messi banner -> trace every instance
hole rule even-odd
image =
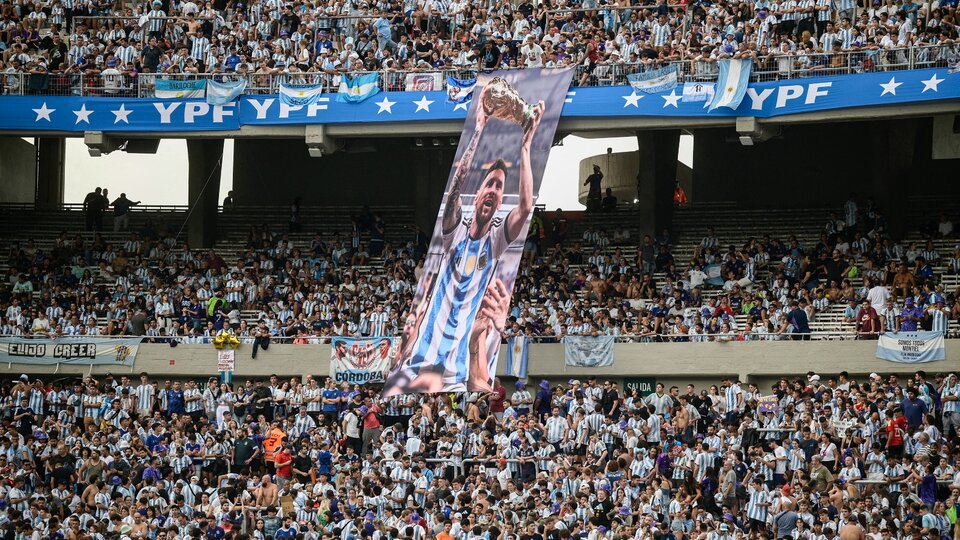
[[[9,338],[0,338],[0,362],[37,365],[73,364],[90,365],[98,365],[133,366],[141,338],[127,338],[119,339],[87,337],[63,337],[52,339],[44,337],[32,338]]]
[[[614,348],[615,338],[611,336],[564,336],[562,340],[564,347],[564,361],[566,366],[577,367],[599,367],[612,366],[614,361]]]
[[[904,332],[894,333],[888,332],[879,336],[876,353],[876,358],[901,363],[922,363],[946,359],[944,334],[940,332],[920,331],[922,332]]]
[[[390,337],[364,338],[334,337],[331,344],[330,377],[338,383],[346,382],[352,384],[383,383],[392,361],[396,354],[398,340]]]
[[[432,237],[424,268],[404,329],[399,351],[384,388],[384,397],[398,394],[473,391],[491,391],[503,326],[507,316],[522,249],[558,121],[573,73],[573,69],[528,69],[480,74]]]

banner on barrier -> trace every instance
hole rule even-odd
[[[133,366],[140,342],[140,338],[108,338],[64,337],[53,339],[41,337],[35,339],[9,337],[0,339],[0,362],[38,365],[71,364]]]
[[[413,392],[491,391],[503,329],[525,239],[556,128],[574,70],[530,69],[487,73],[479,76],[438,217],[424,268],[403,333],[400,349],[384,389],[384,396]]]
[[[331,345],[330,377],[338,383],[345,382],[352,384],[383,383],[387,373],[396,355],[398,340],[390,337],[361,338],[341,337],[333,337]]]
[[[562,340],[564,347],[564,357],[565,365],[575,367],[599,367],[612,366],[614,361],[614,348],[615,338],[611,336],[564,336]]]
[[[942,360],[946,359],[944,336],[942,332],[907,332],[893,333],[889,332],[881,335],[878,341],[876,353],[877,358],[900,363],[921,363]]]

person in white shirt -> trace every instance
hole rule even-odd
[[[536,68],[543,67],[544,59],[544,52],[540,45],[536,43],[534,35],[528,35],[525,40],[525,44],[521,47],[520,52],[524,59],[524,65],[529,68]]]

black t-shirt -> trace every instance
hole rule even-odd
[[[298,455],[294,457],[292,465],[294,469],[301,471],[309,471],[311,467],[312,462],[309,456],[303,456],[298,454]],[[297,474],[298,480],[305,481],[309,478],[309,474]]]
[[[144,67],[148,68],[152,71],[155,71],[159,64],[160,59],[162,55],[162,51],[159,47],[147,46],[142,50],[143,63]]]
[[[28,433],[32,432],[33,415],[31,410],[29,408],[17,407],[14,411],[14,417],[28,413],[17,421],[17,431],[20,433]]]
[[[255,448],[253,441],[249,438],[238,439],[234,444],[234,464],[243,464],[254,454]]]
[[[423,42],[416,42],[415,49],[418,54],[418,58],[422,57],[420,53],[428,53],[433,51],[433,45],[430,41]]]
[[[609,497],[601,501],[598,499],[593,502],[591,506],[594,516],[592,519],[593,523],[598,526],[604,526],[609,529],[611,523],[609,515],[613,508],[613,504]]]

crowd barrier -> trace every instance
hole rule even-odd
[[[123,73],[116,75],[91,74],[73,69],[60,73],[1,73],[3,95],[43,95],[97,97],[153,97],[157,79],[226,81],[247,79],[246,94],[277,94],[281,84],[321,84],[326,92],[337,92],[342,74],[323,72],[278,73]],[[868,49],[827,53],[810,53],[772,54],[757,58],[751,77],[755,82],[875,72],[907,70],[948,66],[948,56],[960,54],[960,43],[892,49]],[[629,84],[628,75],[672,65],[677,67],[678,83],[716,81],[718,72],[715,60],[673,60],[644,63],[600,63],[592,67],[577,65],[572,86],[615,86]],[[428,87],[416,86],[417,91],[446,91],[448,76],[470,80],[484,70],[467,68],[416,70],[380,70],[379,84],[382,92],[412,90],[407,81],[407,75],[439,74],[438,81]],[[359,75],[373,72],[350,72]]]

